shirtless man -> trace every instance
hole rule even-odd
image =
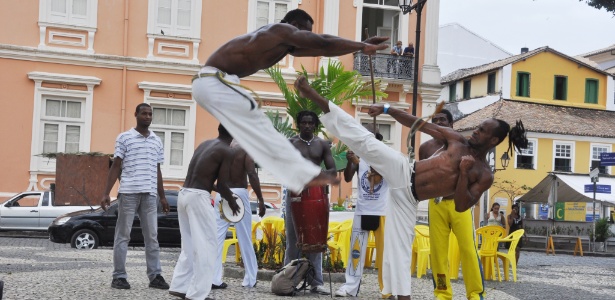
[[[369,54],[375,54],[377,50],[387,49],[387,45],[383,44],[389,37],[373,37],[363,43],[329,35],[311,33],[313,20],[304,10],[296,9],[288,12],[281,23],[266,25],[253,32],[234,38],[214,51],[193,81],[193,96],[198,103],[221,122],[254,160],[294,192],[301,192],[305,186],[319,186],[339,182],[334,174],[322,173],[319,167],[310,163],[280,134],[276,131],[268,118],[257,108],[257,104],[249,93],[239,85],[239,79],[274,65],[288,54],[296,56],[338,56],[359,51]],[[270,155],[273,153],[282,153],[285,155]]]
[[[299,130],[299,134],[289,139],[292,145],[299,151],[301,155],[309,160],[308,164],[318,166],[319,170],[323,161],[326,169],[323,173],[335,176],[336,172],[335,163],[331,152],[329,143],[321,138],[315,135],[315,130],[319,127],[320,123],[317,115],[311,111],[300,111],[295,118]],[[284,266],[291,262],[291,260],[299,258],[300,252],[296,244],[297,240],[292,214],[290,197],[287,194],[285,205],[286,212],[285,214],[286,246]],[[312,281],[307,283],[311,285],[310,292],[325,295],[330,293],[323,287],[322,264],[322,253],[305,253],[305,256],[310,260],[314,267],[315,271],[315,275]]]
[[[180,231],[182,237],[181,252],[175,268],[169,294],[182,298],[191,299],[212,299],[207,297],[211,290],[217,250],[216,218],[210,193],[214,188],[214,183],[217,179],[216,189],[225,199],[229,199],[229,204],[233,212],[237,212],[238,207],[228,186],[228,182],[232,152],[230,145],[233,138],[221,124],[218,128],[219,136],[215,139],[205,141],[198,146],[191,160],[184,184],[179,194],[177,207]]]
[[[260,185],[260,181],[257,174],[254,161],[235,141],[230,145],[233,150],[232,160],[230,164],[230,177],[227,184],[233,193],[242,200],[245,211],[243,218],[235,224],[236,235],[241,249],[241,255],[245,270],[244,279],[241,286],[248,287],[254,287],[256,284],[258,267],[257,260],[252,243],[252,223],[249,194],[248,189],[248,180],[257,197],[259,205],[259,216],[263,217],[265,213],[265,207]],[[223,272],[222,263],[222,255],[224,242],[230,223],[226,220],[221,218],[218,208],[216,211],[217,232],[218,244],[217,246],[218,252],[215,268],[212,289],[223,289],[227,287],[226,283],[222,281]],[[219,193],[215,199],[215,207],[217,208],[221,199]]]
[[[449,245],[449,236],[452,230],[457,239],[460,252],[461,264],[467,299],[483,299],[485,295],[482,272],[475,245],[473,241],[474,235],[474,228],[471,209],[461,212],[456,212],[452,194],[441,199],[429,199],[430,252],[432,272],[434,279],[434,297],[441,300],[454,298],[450,283],[448,253]],[[445,140],[432,139],[420,145],[419,152],[419,160],[424,160],[444,149]],[[453,119],[452,114],[444,108],[440,113],[435,114],[432,118],[432,123],[441,126],[453,128]]]
[[[386,214],[383,272],[384,286],[382,294],[398,295],[398,299],[410,299],[411,289],[410,276],[411,249],[414,236],[414,228],[418,201],[441,196],[454,195],[455,210],[460,212],[466,210],[475,204],[483,192],[489,188],[493,181],[493,175],[485,158],[488,151],[499,144],[508,135],[515,147],[523,147],[528,144],[523,131],[516,127],[511,130],[509,125],[502,120],[490,119],[483,121],[468,140],[453,129],[427,123],[419,130],[437,139],[444,140],[444,150],[428,159],[411,164],[406,156],[382,143],[352,117],[320,95],[310,87],[305,77],[301,76],[295,81],[295,87],[303,97],[310,99],[322,109],[324,114],[320,119],[326,128],[375,169],[389,184],[390,196]],[[386,104],[374,104],[369,109],[369,115],[373,117],[386,112],[403,125],[410,128],[418,118],[401,110],[391,108]]]

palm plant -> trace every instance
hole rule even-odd
[[[356,103],[363,98],[368,98],[372,97],[371,82],[364,82],[361,75],[356,71],[345,71],[343,65],[339,62],[330,62],[327,66],[323,66],[310,82],[310,86],[315,89],[318,93],[338,106],[348,101]],[[290,89],[280,69],[277,65],[264,70],[273,80],[277,84],[288,104],[287,109],[287,115],[295,117],[300,111],[307,110],[315,112],[318,116],[322,116],[322,111],[316,104],[304,97],[300,97],[298,92]],[[332,153],[335,160],[338,170],[342,169],[346,166],[345,158],[345,154],[347,147],[340,142],[332,145]],[[268,112],[267,114],[277,130],[288,137],[291,133],[289,129],[292,126],[288,120],[282,121],[279,117],[279,113]],[[378,89],[380,81],[376,82],[376,98],[386,97],[386,94],[382,92]],[[302,66],[302,70],[297,73],[308,78],[310,77],[307,71]],[[316,134],[322,133],[325,137],[329,138],[322,130],[322,126],[316,129]],[[292,135],[297,134],[294,129]]]

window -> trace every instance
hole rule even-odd
[[[364,0],[364,3],[367,4],[383,5],[388,6],[398,7],[399,3],[399,1],[397,0]]]
[[[536,152],[537,140],[528,140],[528,147],[524,149],[517,153],[516,158],[516,169],[535,169],[536,161],[536,157],[537,150]]]
[[[465,80],[463,83],[463,99],[470,99],[471,95],[471,80]]]
[[[565,76],[558,76],[556,75],[554,79],[554,96],[553,96],[555,100],[567,100],[567,77]]]
[[[456,82],[449,85],[449,102],[452,103],[456,101]]]
[[[377,123],[377,127],[379,131],[380,135],[381,133],[383,137],[383,142],[388,145],[392,145],[391,135],[391,131],[392,127],[391,124],[381,123]],[[362,125],[366,127],[368,126],[372,126],[373,122],[362,122]]]
[[[490,94],[494,94],[496,90],[496,73],[494,72],[488,74],[488,82],[487,93]]]
[[[42,157],[38,154],[61,152],[66,153],[90,151],[93,97],[94,86],[100,84],[101,80],[95,77],[39,72],[30,72],[27,76],[35,82],[34,99],[35,99],[31,148],[31,174],[41,171],[48,172],[55,172],[55,160]],[[42,85],[48,82],[54,84],[49,86]]]
[[[554,171],[568,172],[572,172],[572,167],[573,163],[572,162],[574,148],[573,150],[573,143],[563,142],[555,142],[554,147]]]
[[[98,0],[40,0],[39,3],[40,10],[39,15],[39,19],[41,22],[66,25],[79,26],[96,27],[96,19]]]
[[[54,153],[58,152],[69,153],[79,152],[83,132],[82,128],[84,124],[83,111],[84,106],[83,101],[75,100],[53,99],[45,99],[43,105],[43,113],[41,117],[41,123],[43,135],[42,140],[42,153]]]
[[[162,141],[164,149],[164,161],[161,165],[161,170],[164,177],[180,179],[185,177],[191,157],[195,148],[194,145],[195,141],[196,103],[191,96],[191,86],[154,82],[139,82],[138,85],[140,89],[144,90],[144,102],[151,105],[153,113],[152,121],[150,128]]]
[[[585,103],[597,104],[598,102],[598,80],[594,79],[586,79],[585,94]]]
[[[259,28],[268,24],[279,23],[290,9],[289,10],[290,2],[288,1],[257,1],[256,14],[256,28]]]
[[[530,95],[530,73],[523,72],[519,72],[518,71],[517,76],[516,95],[518,96],[525,97],[529,97]]]
[[[609,170],[608,167],[604,166],[600,166],[600,157],[601,153],[606,153],[611,152],[611,148],[610,145],[604,145],[592,144],[591,147],[591,152],[590,171],[596,168],[599,168],[599,173],[602,174],[609,174]]]
[[[200,39],[202,0],[149,0],[148,7],[148,33],[173,37],[182,37]]]

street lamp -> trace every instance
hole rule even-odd
[[[508,167],[510,160],[510,156],[509,158],[508,152],[504,152],[502,156],[501,157],[501,163],[503,168],[501,169],[496,169],[494,165],[493,171],[494,173],[497,171],[507,170],[505,169]]]
[[[421,20],[422,10],[427,0],[421,0],[414,4],[412,4],[413,0],[399,0],[399,6],[403,14],[407,14],[414,10],[417,12],[417,20],[416,29],[414,58],[413,81],[413,92],[412,111],[412,115],[416,115],[416,109],[418,98],[418,69],[420,53],[420,44]],[[416,137],[412,137],[411,143],[409,151],[409,155],[414,159],[414,150]]]

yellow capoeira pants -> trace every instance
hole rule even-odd
[[[455,205],[453,200],[444,200],[437,204],[430,198],[428,212],[429,216],[431,264],[434,283],[434,297],[440,300],[448,300],[453,298],[450,282],[448,262],[449,237],[451,230],[457,238],[459,245],[462,268],[463,280],[465,284],[467,299],[483,299],[485,294],[484,288],[483,275],[474,240],[474,229],[471,209],[464,212],[460,213],[455,210]]]

